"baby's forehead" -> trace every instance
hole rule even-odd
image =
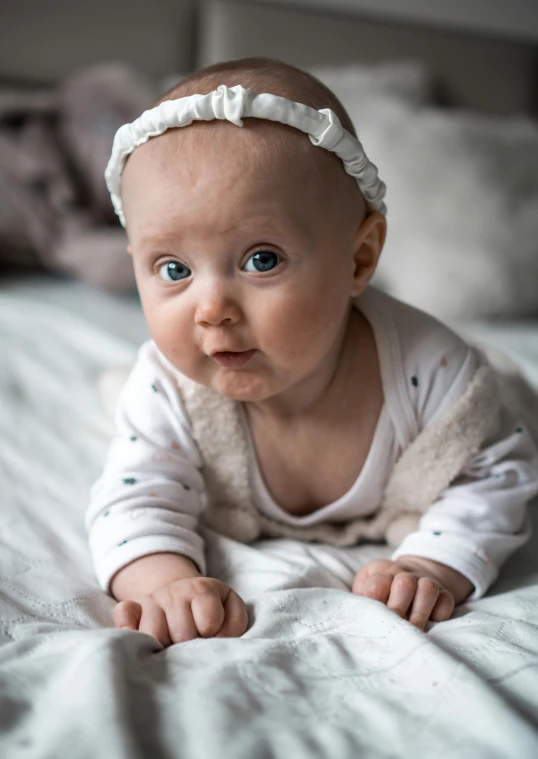
[[[245,118],[243,128],[226,121],[196,122],[187,127],[170,129],[136,149],[127,163],[125,174],[129,175],[129,163],[139,165],[139,171],[135,172],[141,181],[145,181],[148,169],[153,173],[161,169],[172,173],[176,170],[192,175],[197,173],[220,172],[229,169],[245,172],[261,180],[275,179],[290,184],[306,182],[311,189],[320,188],[328,182],[334,182],[336,176],[345,174],[341,161],[338,157],[313,145],[307,135],[289,126],[255,118]]]
[[[161,135],[150,139],[147,144],[153,154],[167,153],[170,158],[174,157],[182,160],[212,158],[233,154],[239,159],[245,156],[259,159],[274,163],[299,151],[300,156],[315,149],[305,134],[291,127],[266,120],[246,117],[243,121],[244,126],[240,127],[225,120],[197,121],[186,127],[169,129]],[[316,159],[316,152],[312,152],[311,158]]]
[[[333,153],[313,145],[305,133],[286,125],[256,118],[243,118],[243,128],[224,120],[196,121],[189,126],[169,129],[136,149],[127,162],[122,181],[122,198],[126,199],[125,192],[147,192],[146,185],[156,182],[185,187],[200,181],[207,186],[226,186],[226,190],[237,198],[249,196],[251,186],[256,188],[255,196],[260,197],[266,188],[269,194],[295,198],[294,202],[312,208],[312,203],[328,212],[334,207],[337,217],[363,218],[366,209],[364,201],[354,179],[346,173],[341,160]]]

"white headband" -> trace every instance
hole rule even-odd
[[[278,122],[294,127],[307,134],[312,144],[333,152],[342,160],[346,172],[355,178],[358,186],[370,209],[385,214],[387,209],[383,201],[386,185],[379,179],[376,166],[369,161],[359,140],[343,128],[337,115],[330,108],[316,110],[306,105],[267,93],[258,94],[239,85],[229,88],[221,84],[217,89],[206,95],[197,94],[163,102],[158,106],[144,112],[134,121],[120,127],[115,135],[111,155],[105,173],[106,182],[116,213],[125,228],[125,222],[120,195],[121,177],[127,156],[150,138],[160,135],[168,129],[187,126],[195,120],[225,119],[240,127],[244,126],[241,117],[255,117]]]

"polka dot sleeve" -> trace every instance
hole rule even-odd
[[[100,587],[110,593],[110,581],[117,571],[135,559],[152,553],[171,552],[183,555],[194,561],[203,576],[206,571],[203,539],[197,531],[202,505],[204,483],[200,472],[201,462],[197,448],[190,435],[174,381],[151,340],[140,348],[136,363],[119,397],[116,412],[116,435],[110,445],[103,472],[91,489],[90,502],[85,519],[92,559]]]
[[[417,531],[405,538],[391,558],[396,559],[405,555],[422,557],[450,566],[468,578],[475,588],[469,600],[481,597],[493,583],[506,559],[528,540],[530,533],[526,504],[538,491],[538,453],[526,427],[505,408],[501,407],[479,452],[468,460],[459,475],[422,517]],[[424,428],[461,395],[471,380],[481,360],[478,353],[445,326],[428,318],[428,323],[421,333],[420,325],[402,337],[405,372],[408,379],[408,389],[417,418],[419,430]]]

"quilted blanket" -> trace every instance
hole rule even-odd
[[[166,648],[144,633],[114,629],[112,612],[116,601],[100,590],[93,575],[83,522],[89,488],[100,472],[111,430],[98,401],[96,377],[104,370],[132,362],[138,344],[147,337],[137,302],[105,295],[77,282],[23,283],[0,286],[0,758],[5,759],[116,759],[309,758],[450,759],[534,758],[538,756],[538,536],[511,560],[486,598],[460,606],[452,619],[419,632],[378,603],[349,592],[354,573],[367,560],[388,555],[389,548],[370,545],[344,549],[285,540],[265,540],[246,546],[205,529],[209,574],[231,584],[248,605],[250,625],[239,639],[198,639]],[[468,332],[508,351],[538,388],[538,327],[538,323],[506,326],[469,325]],[[531,505],[534,522],[538,522],[538,501]]]

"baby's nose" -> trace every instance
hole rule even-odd
[[[196,324],[203,327],[212,326],[219,326],[224,324],[230,326],[238,322],[241,317],[241,308],[236,298],[223,286],[211,288],[201,295],[196,308],[195,317]]]

